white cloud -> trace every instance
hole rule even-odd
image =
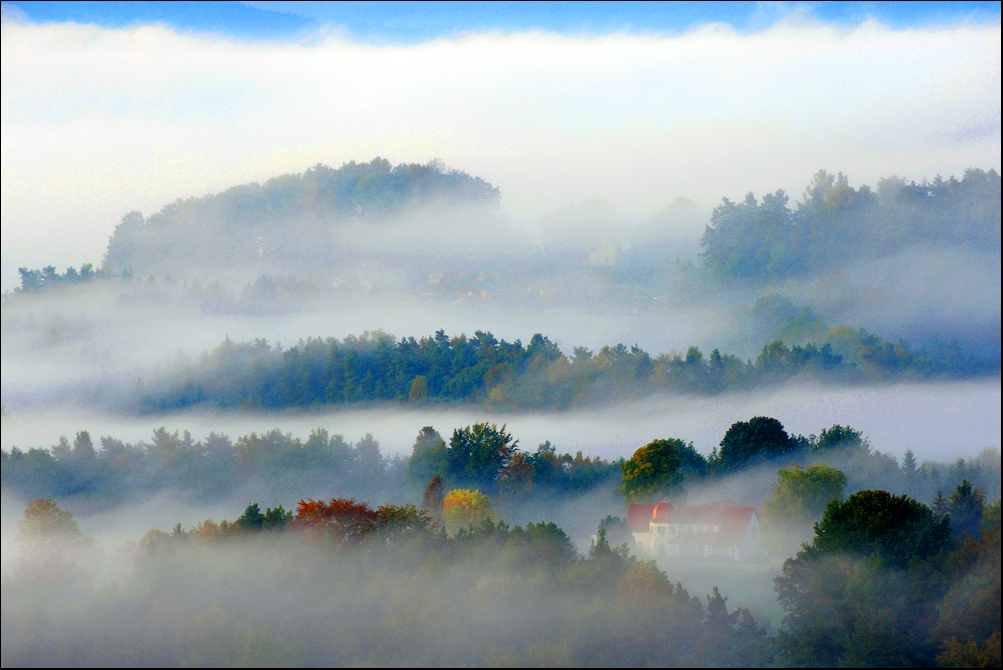
[[[602,197],[633,216],[653,212],[683,194],[711,206],[721,197],[784,188],[796,197],[816,169],[843,170],[858,184],[897,172],[913,179],[960,172],[970,166],[1000,168],[1000,24],[894,31],[872,21],[847,30],[794,18],[749,35],[713,24],[677,37],[617,34],[583,39],[539,32],[472,34],[410,46],[368,46],[323,33],[302,44],[250,43],[174,32],[154,25],[113,31],[78,25],[34,25],[5,21],[2,27],[2,277],[5,288],[16,283],[16,266],[97,262],[119,216],[132,208],[150,213],[176,197],[201,194],[326,162],[331,165],[383,155],[394,163],[438,158],[499,185],[514,222],[527,225],[568,201]]]

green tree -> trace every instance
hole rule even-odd
[[[975,487],[965,478],[949,496],[947,502],[947,512],[956,535],[967,533],[973,536],[977,534],[982,525],[983,517],[986,507],[985,503],[986,495],[982,489]]]
[[[737,422],[730,427],[721,442],[719,449],[712,458],[713,465],[719,470],[732,471],[770,459],[788,456],[796,450],[796,444],[788,435],[783,426],[778,420],[767,417],[755,417],[746,422]]]
[[[949,512],[949,508],[947,500],[941,491],[938,491],[932,503],[932,509],[937,515],[942,517],[947,516]]]
[[[449,444],[446,457],[447,471],[452,480],[471,483],[493,488],[500,474],[509,464],[517,449],[518,442],[506,431],[506,426],[499,427],[485,422],[455,430]]]
[[[421,429],[415,440],[407,465],[408,478],[415,483],[427,481],[436,475],[447,471],[447,448],[445,442],[437,431],[431,426],[426,426]]]
[[[268,508],[262,517],[262,530],[280,530],[286,527],[292,521],[293,517],[292,513],[285,510],[281,504],[277,508]]]
[[[847,477],[840,470],[819,464],[805,468],[795,465],[777,471],[777,482],[771,486],[771,497],[764,501],[762,508],[763,518],[763,531],[773,554],[790,556],[788,552],[797,547],[806,535],[810,537],[812,524],[822,516],[829,501],[841,500],[847,484]]]
[[[782,575],[775,580],[777,596],[787,614],[780,642],[782,664],[815,666],[856,665],[904,666],[932,664],[936,652],[929,636],[936,620],[935,593],[930,592],[929,573],[951,544],[949,522],[915,500],[881,491],[860,491],[843,501],[831,500],[816,527],[815,539],[784,564]]]
[[[371,434],[367,433],[355,446],[355,476],[358,482],[378,482],[382,480],[386,471],[387,463],[381,453],[379,443]]]
[[[837,425],[821,431],[816,441],[816,447],[819,452],[840,454],[847,456],[870,452],[870,444],[860,431],[848,426]]]
[[[234,523],[245,531],[256,532],[263,530],[264,524],[264,516],[261,512],[258,503],[252,503],[246,508],[244,512]]]
[[[628,503],[649,501],[678,492],[683,479],[680,469],[683,463],[679,453],[688,446],[680,439],[671,438],[655,440],[637,450],[630,459],[621,464],[622,482],[620,490]]]
[[[822,519],[815,527],[816,535],[810,549],[820,554],[844,553],[859,556],[880,556],[888,565],[904,568],[914,559],[926,559],[938,555],[950,546],[950,524],[924,505],[906,496],[895,496],[884,491],[865,490],[852,495],[844,501],[834,500],[828,504]]]

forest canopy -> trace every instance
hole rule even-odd
[[[348,162],[338,169],[319,164],[299,174],[280,175],[265,182],[238,185],[216,194],[179,199],[147,217],[136,211],[125,214],[110,239],[101,268],[107,274],[119,274],[127,270],[141,275],[173,266],[183,266],[230,265],[265,260],[295,266],[311,255],[329,260],[337,255],[336,239],[329,234],[337,227],[352,222],[379,223],[408,207],[439,204],[498,204],[500,189],[479,178],[458,170],[447,170],[441,161],[393,166],[388,160],[378,157],[367,163]]]
[[[740,203],[725,199],[714,210],[701,242],[704,266],[719,277],[774,279],[829,270],[854,261],[879,258],[913,245],[966,248],[999,255],[1001,240],[1001,177],[995,170],[967,169],[961,179],[936,177],[932,182],[911,183],[899,177],[882,178],[874,191],[866,184],[854,190],[844,173],[833,175],[824,170],[816,174],[793,210],[789,204],[789,197],[782,189],[758,199],[750,192]]]
[[[568,356],[548,337],[536,333],[527,344],[496,339],[489,331],[450,337],[441,330],[425,338],[395,338],[381,332],[338,338],[308,338],[286,349],[263,340],[239,343],[227,340],[195,361],[186,361],[146,380],[140,393],[131,392],[121,408],[130,413],[168,412],[201,405],[222,408],[280,409],[385,402],[413,404],[460,403],[519,409],[562,409],[665,392],[713,394],[779,384],[797,377],[839,383],[850,383],[957,378],[998,373],[998,367],[963,356],[955,344],[934,343],[914,350],[906,341],[888,342],[861,329],[834,328],[822,342],[790,346],[779,340],[763,347],[754,361],[713,350],[708,357],[697,348],[653,355],[636,346],[605,346],[596,352],[578,345]],[[100,397],[113,398],[110,389]]]

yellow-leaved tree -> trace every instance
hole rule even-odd
[[[491,516],[491,501],[488,496],[475,489],[453,489],[445,497],[443,501],[443,517],[448,527],[455,529],[466,528],[480,523]]]

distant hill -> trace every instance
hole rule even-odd
[[[969,168],[961,179],[936,177],[932,182],[907,182],[898,176],[879,180],[876,191],[865,185],[854,190],[844,174],[817,173],[794,209],[788,206],[788,195],[781,190],[757,200],[751,192],[740,202],[723,201],[713,212],[702,240],[704,266],[719,276],[744,280],[781,278],[841,268],[850,263],[885,257],[914,245],[936,248],[958,248],[1000,255],[1001,238],[1001,180],[997,171]]]
[[[101,269],[114,275],[129,270],[139,276],[149,273],[171,272],[175,277],[206,268],[232,268],[247,264],[268,265],[290,272],[303,270],[305,265],[328,263],[340,255],[335,231],[350,224],[377,225],[403,213],[406,208],[493,208],[500,199],[499,189],[480,178],[458,170],[446,170],[440,161],[392,166],[386,159],[376,158],[367,163],[350,162],[337,169],[319,164],[300,174],[286,174],[264,182],[239,185],[216,194],[177,200],[148,217],[136,211],[124,215],[109,241]]]

